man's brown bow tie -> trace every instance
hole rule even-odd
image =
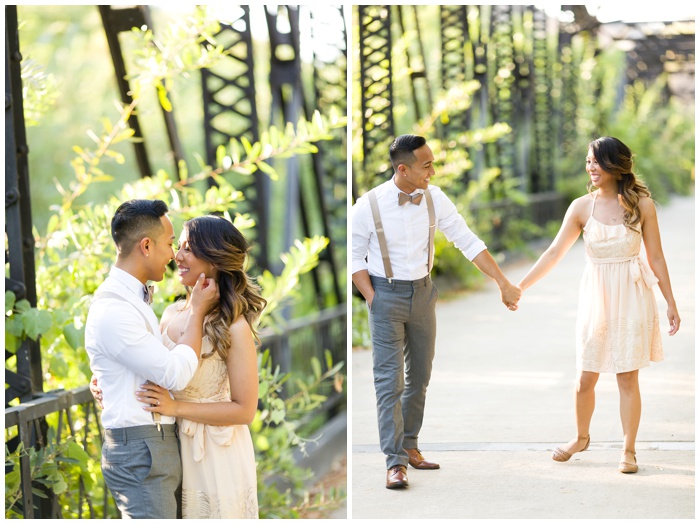
[[[414,195],[408,195],[402,192],[398,193],[398,202],[399,206],[403,206],[405,203],[410,202],[416,205],[420,204],[423,194],[419,193]]]
[[[154,287],[153,285],[144,285],[144,300],[148,305],[152,304]]]

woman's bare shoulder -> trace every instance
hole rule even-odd
[[[578,208],[589,208],[592,206],[594,199],[594,194],[590,193],[585,194],[576,198],[572,202],[571,206],[575,206]]]
[[[654,212],[655,214],[656,208],[656,204],[652,198],[648,196],[641,196],[638,202],[638,206],[641,212],[644,213]]]
[[[569,207],[569,213],[572,217],[574,219],[583,226],[587,221],[591,214],[594,199],[592,194],[588,193],[573,200]]]
[[[237,341],[252,339],[252,330],[245,317],[239,314],[239,317],[233,322],[229,328],[229,333],[233,342]]]

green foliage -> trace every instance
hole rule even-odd
[[[666,87],[667,79],[663,74],[649,87],[638,81],[627,87],[623,104],[610,124],[610,134],[621,138],[628,145],[635,155],[635,172],[648,186],[654,199],[662,203],[668,201],[670,193],[689,194],[693,189],[694,182],[693,175],[695,160],[695,128],[693,115],[673,99],[667,104],[662,104],[663,91]]]
[[[625,87],[622,97],[618,89],[625,69],[626,53],[614,47],[598,50],[586,33],[575,36],[572,44],[576,74],[576,93],[577,103],[576,138],[571,150],[566,146],[558,162],[559,177],[557,186],[569,202],[584,193],[588,178],[583,167],[587,144],[595,138],[606,135],[615,136],[628,145],[634,154],[635,172],[648,186],[654,199],[661,203],[667,202],[671,193],[688,194],[692,189],[694,182],[695,144],[695,127],[693,111],[676,99],[668,96],[668,78],[664,73],[651,81],[638,80]]]
[[[152,29],[144,30],[136,27],[132,29],[134,40],[133,60],[137,72],[131,75],[127,75],[126,79],[132,81],[134,96],[139,98],[141,89],[155,87],[160,105],[168,112],[173,111],[169,95],[176,79],[189,76],[192,71],[214,67],[225,54],[223,45],[217,43],[213,36],[220,31],[220,21],[210,16],[206,7],[196,6],[190,16],[182,20],[174,20],[160,32],[157,39]]]
[[[260,355],[258,364],[260,379],[259,398],[262,402],[262,410],[258,411],[251,426],[256,452],[259,500],[265,502],[260,504],[260,518],[298,518],[301,510],[310,507],[311,502],[304,484],[314,476],[309,468],[301,468],[295,464],[293,450],[296,446],[306,455],[306,448],[312,441],[302,435],[305,417],[327,399],[328,395],[323,392],[324,386],[330,386],[330,391],[343,392],[342,371],[344,362],[334,364],[329,351],[325,352],[325,372],[320,361],[315,356],[312,362],[313,374],[305,379],[296,381],[297,393],[287,397],[281,397],[282,386],[291,378],[291,374],[282,374],[278,366],[273,369],[268,350]],[[326,504],[335,504],[343,494],[332,493]]]
[[[352,346],[355,347],[367,348],[371,347],[371,336],[369,328],[368,310],[365,299],[352,295]]]
[[[30,127],[38,125],[43,115],[55,105],[57,97],[57,91],[55,78],[51,75],[46,73],[43,67],[30,59],[26,59],[21,62],[22,97],[26,127]]]
[[[46,331],[51,325],[53,321],[51,314],[46,311],[42,311],[32,307],[26,298],[16,302],[16,297],[12,291],[5,291],[6,312],[5,321],[5,349],[11,353],[15,354],[23,340],[30,338],[36,341],[42,333]]]
[[[94,488],[94,478],[89,474],[87,466],[90,457],[75,441],[71,436],[58,444],[54,428],[48,427],[47,445],[37,450],[31,446],[27,451],[21,443],[14,452],[10,453],[6,445],[5,462],[6,469],[13,468],[5,475],[5,518],[21,517],[22,513],[17,510],[16,505],[22,496],[19,462],[21,456],[28,456],[33,484],[32,492],[34,497],[43,498],[47,496],[40,488],[44,487],[51,490],[58,495],[62,495],[68,492],[73,479],[78,479],[88,491]]]
[[[439,286],[441,290],[460,289],[473,289],[479,287],[483,282],[483,276],[479,270],[465,258],[461,251],[457,250],[445,237],[441,232],[437,232],[435,236],[434,252],[435,258],[435,263],[432,274],[436,282],[439,282]]]
[[[280,276],[276,278],[267,270],[257,279],[264,292],[263,296],[268,302],[267,306],[261,315],[261,323],[274,314],[281,302],[299,296],[299,276],[314,268],[318,263],[319,255],[328,244],[327,238],[317,236],[310,239],[306,239],[302,242],[297,239],[287,254],[281,255],[281,259],[286,265]],[[284,321],[278,317],[278,324]]]

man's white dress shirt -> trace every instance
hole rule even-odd
[[[129,301],[111,297],[99,298],[90,306],[85,329],[85,345],[90,361],[90,366],[103,393],[102,425],[106,428],[118,428],[154,424],[152,413],[144,410],[144,405],[136,399],[135,392],[148,380],[170,390],[182,390],[192,378],[198,366],[198,359],[192,347],[181,344],[170,350],[163,344],[156,315],[144,301],[144,286],[138,279],[118,268],[112,267],[109,276],[97,290],[118,294]],[[161,424],[174,424],[174,417],[161,416]],[[149,321],[151,332],[145,322]]]
[[[402,206],[398,205],[398,195],[401,191],[395,184],[393,178],[375,188],[382,224],[385,232],[390,260],[395,279],[411,281],[421,279],[428,275],[428,255],[429,221],[426,198],[424,196],[418,205],[407,203]],[[386,277],[368,196],[364,194],[352,207],[352,273],[367,269],[371,276]],[[470,261],[487,248],[485,243],[471,231],[453,203],[438,186],[429,185],[428,189],[431,193],[434,204],[436,217],[436,226],[464,255]],[[417,194],[423,192],[418,190],[412,194]]]

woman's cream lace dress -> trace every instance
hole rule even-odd
[[[245,425],[215,426],[178,419],[183,475],[182,504],[183,518],[258,518],[257,483],[254,450],[249,428]],[[230,401],[229,379],[225,362],[217,354],[201,360],[197,371],[185,390],[173,392],[175,399],[181,401],[205,403],[210,402]],[[202,344],[202,355],[212,351],[212,345],[206,336]],[[176,345],[168,336],[165,328],[163,336],[164,344],[171,349]]]
[[[587,261],[579,291],[579,305],[576,330],[577,340],[577,368],[582,371],[621,373],[635,370],[649,366],[650,361],[657,362],[663,360],[663,354],[656,301],[652,287],[659,281],[640,255],[642,236],[640,227],[633,231],[623,224],[607,225],[595,219],[592,214],[584,228],[583,236]]]

